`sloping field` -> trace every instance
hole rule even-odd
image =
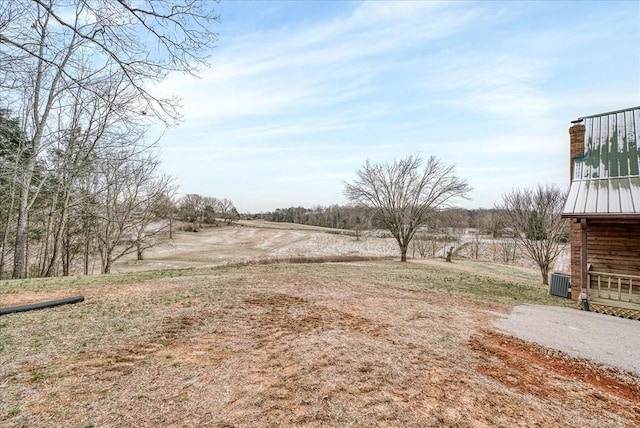
[[[395,240],[391,238],[382,238],[368,234],[359,239],[342,233],[346,231],[293,224],[256,221],[243,221],[240,225],[204,228],[197,232],[179,232],[175,239],[162,246],[152,248],[146,252],[143,261],[136,261],[133,254],[114,264],[113,272],[126,272],[156,269],[166,269],[219,266],[225,264],[278,258],[283,259],[294,257],[327,257],[332,256],[399,257],[399,251]]]
[[[303,263],[256,264],[203,267],[197,269],[136,272],[94,277],[0,282],[0,306],[83,293],[84,303],[0,317],[0,426],[145,427],[379,426],[384,427],[452,426],[456,427],[533,426],[627,427],[640,425],[640,380],[632,375],[617,372],[496,332],[491,322],[519,303],[566,304],[565,300],[549,296],[537,282],[537,272],[522,268],[460,261],[450,264],[439,261],[411,262],[379,261],[317,264]]]

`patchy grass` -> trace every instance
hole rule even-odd
[[[537,284],[536,271],[470,262],[435,262],[407,263],[342,259],[343,263],[241,263],[218,267],[83,277],[0,282],[0,299],[38,296],[44,300],[57,293],[83,293],[84,303],[0,317],[0,425],[9,427],[30,426],[345,426],[632,426],[640,423],[640,388],[592,365],[576,366],[569,357],[554,355],[562,365],[549,364],[540,348],[486,333],[490,320],[519,303],[567,305],[567,300],[547,295],[545,288]],[[586,370],[618,388],[603,389],[597,381],[582,382],[579,370]]]
[[[279,264],[336,263],[389,260],[388,257],[365,256],[355,255],[345,256],[302,256],[257,258],[241,262],[233,262],[211,267],[194,268],[165,269],[84,276],[42,278],[0,280],[0,293],[21,293],[27,291],[47,291],[65,289],[83,290],[108,285],[121,285],[134,284],[166,278],[209,275],[245,266],[258,265]]]
[[[119,284],[132,284],[162,278],[169,278],[197,274],[195,269],[186,268],[181,269],[151,270],[147,271],[83,276],[40,278],[0,280],[0,293],[17,293],[27,291],[45,291],[63,289],[71,289],[80,290],[108,285]]]

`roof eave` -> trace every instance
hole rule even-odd
[[[596,219],[619,220],[640,220],[640,213],[562,213],[561,216],[563,218],[575,218]]]

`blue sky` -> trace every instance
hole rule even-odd
[[[261,212],[283,207],[344,204],[343,183],[352,179],[365,160],[389,162],[419,151],[425,157],[436,155],[445,163],[456,165],[456,172],[473,186],[470,200],[459,203],[466,208],[491,208],[501,195],[515,187],[530,187],[542,182],[569,186],[569,122],[582,116],[640,105],[640,1],[573,2],[454,2],[223,1],[215,6],[222,19],[216,28],[220,38],[211,56],[211,67],[202,71],[200,80],[177,74],[162,84],[161,92],[182,97],[184,122],[165,132],[160,144],[164,171],[176,178],[180,194],[194,193],[232,200],[240,212]]]

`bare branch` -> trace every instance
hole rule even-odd
[[[418,229],[429,221],[429,216],[434,210],[448,206],[457,198],[466,198],[471,188],[466,181],[457,177],[453,166],[443,164],[434,156],[430,157],[423,168],[424,161],[418,153],[390,164],[373,164],[367,160],[362,168],[356,174],[357,178],[353,183],[345,183],[345,195],[350,202],[374,210],[377,220],[384,224],[398,242],[402,261],[406,261],[406,254],[409,243]]]
[[[503,195],[501,201],[495,206],[501,213],[503,225],[512,229],[516,241],[523,250],[539,267],[544,285],[548,283],[548,272],[562,249],[561,243],[566,242],[568,230],[566,220],[562,219],[561,215],[566,197],[566,192],[554,185],[538,185],[535,189],[515,189]]]

